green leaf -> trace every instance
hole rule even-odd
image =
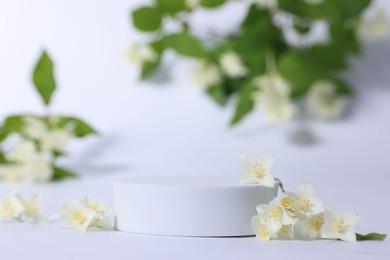
[[[207,88],[207,93],[214,101],[220,105],[224,105],[226,103],[226,99],[223,87],[222,85],[214,85],[216,86],[211,86]]]
[[[227,1],[225,0],[201,0],[201,4],[203,7],[210,8],[214,8],[218,7],[222,5]]]
[[[58,127],[63,127],[68,124],[72,124],[74,127],[74,132],[75,136],[80,137],[82,137],[93,134],[98,134],[98,132],[91,126],[82,120],[78,118],[69,116],[65,117],[60,117],[58,123]]]
[[[353,90],[345,81],[338,78],[335,78],[331,80],[336,84],[337,88],[337,93],[340,95],[346,96],[350,96],[354,94]]]
[[[283,78],[292,84],[292,95],[294,98],[298,98],[304,95],[312,84],[316,81],[321,79],[325,77],[324,71],[320,69],[316,63],[312,62],[303,55],[297,52],[291,51],[282,56],[278,62],[278,69]]]
[[[33,72],[33,81],[35,85],[37,90],[42,98],[46,107],[50,103],[52,95],[56,88],[56,84],[53,71],[54,67],[53,63],[46,51],[42,51],[41,56],[37,63]]]
[[[345,28],[336,23],[330,26],[331,45],[335,46],[332,48],[337,48],[339,49],[339,53],[341,52],[345,53],[344,56],[348,53],[356,54],[360,53],[360,46],[359,42],[357,38],[355,29],[351,28]]]
[[[206,56],[206,52],[200,41],[195,37],[191,35],[187,32],[183,32],[171,35],[166,38],[166,43],[178,53],[185,56],[194,57],[202,57]]]
[[[385,234],[375,233],[371,233],[363,235],[358,233],[356,233],[356,237],[357,241],[373,240],[377,240],[381,241],[385,239],[388,236]]]
[[[311,47],[310,51],[311,59],[315,61],[320,66],[324,69],[329,70],[338,70],[345,69],[347,68],[347,64],[346,55],[343,51],[343,50],[334,45],[318,45]]]
[[[52,179],[53,181],[57,181],[69,178],[76,178],[80,177],[76,174],[68,170],[61,167],[54,166],[53,169],[53,174]]]
[[[157,5],[165,12],[173,16],[182,11],[183,11],[187,10],[186,1],[184,0],[157,0]]]
[[[13,115],[15,116],[10,116],[6,118],[3,124],[2,128],[2,132],[7,134],[15,132],[18,133],[22,132],[25,122],[26,115]]]
[[[8,162],[3,152],[1,150],[0,153],[0,164],[4,164],[8,163]]]
[[[331,21],[339,18],[341,13],[340,0],[326,0],[321,3],[317,4],[310,4],[305,1],[297,0],[299,1],[283,0],[279,0],[278,5],[280,9],[297,16],[301,19],[305,19],[305,18],[314,20],[321,19],[325,19]],[[351,0],[346,0],[349,1]]]
[[[155,71],[159,68],[160,62],[146,62],[144,63],[143,63],[141,71],[141,80],[144,80],[151,76]]]
[[[133,12],[132,15],[133,23],[136,28],[142,31],[148,32],[152,32],[155,31],[160,28],[162,20],[162,14],[161,10],[158,9],[153,7],[141,7]]]
[[[158,54],[158,58],[156,61],[152,62],[146,62],[142,64],[141,75],[141,80],[147,79],[149,77],[158,69],[161,63],[163,52],[165,51],[166,45],[166,38],[162,38],[158,40],[151,43],[150,42],[150,47]]]
[[[241,28],[260,27],[266,29],[270,21],[270,16],[269,12],[265,9],[260,8],[256,5],[252,5],[249,9],[247,14],[244,20],[241,25]]]
[[[230,123],[231,126],[233,126],[240,122],[247,114],[253,110],[254,106],[254,101],[252,96],[256,89],[256,88],[253,83],[247,83],[244,87],[239,93],[239,99],[237,103],[235,113]]]
[[[245,63],[250,63],[250,69],[252,64],[257,64],[253,67],[257,69],[260,64],[260,71],[256,74],[262,74],[262,67],[264,63],[265,53],[273,53],[277,55],[282,52],[284,52],[287,47],[283,39],[281,30],[272,23],[272,17],[268,10],[258,8],[257,5],[252,5],[249,10],[246,17],[242,23],[240,29],[240,34],[232,39],[230,40],[235,43],[233,49],[244,59]]]
[[[351,18],[355,18],[360,16],[365,9],[370,5],[371,1],[372,0],[352,0],[354,1],[348,0],[337,0],[340,2],[342,13],[344,20]]]
[[[0,127],[0,142],[1,142],[7,138],[8,134],[8,132],[2,127]]]

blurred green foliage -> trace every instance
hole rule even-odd
[[[306,95],[311,85],[318,80],[325,79],[332,81],[337,87],[338,95],[350,95],[352,91],[348,84],[339,77],[341,71],[348,69],[350,56],[361,53],[360,43],[357,34],[357,24],[363,12],[370,4],[372,0],[327,0],[314,4],[304,0],[277,0],[277,9],[267,8],[255,3],[248,6],[247,12],[238,29],[225,37],[217,44],[210,47],[192,33],[191,26],[187,19],[196,8],[218,8],[230,2],[223,0],[201,0],[199,5],[194,8],[189,7],[186,0],[155,0],[148,6],[143,6],[131,12],[131,16],[134,26],[140,31],[151,34],[153,39],[149,45],[158,55],[158,60],[142,63],[141,78],[145,79],[152,75],[159,67],[165,51],[169,49],[173,50],[178,54],[186,57],[206,60],[211,64],[218,66],[219,59],[222,53],[233,51],[238,54],[248,71],[244,77],[234,78],[224,75],[220,82],[207,87],[207,94],[219,104],[224,105],[230,98],[235,97],[236,103],[236,110],[231,123],[237,125],[254,107],[252,93],[257,89],[252,85],[253,78],[266,74],[267,70],[266,59],[270,52],[274,57],[276,69],[292,86],[291,98],[298,100]],[[292,18],[292,24],[291,29],[301,36],[309,35],[311,28],[311,24],[316,21],[323,21],[327,23],[329,38],[328,42],[316,43],[309,46],[300,47],[289,44],[286,40],[282,30],[274,20],[276,13],[282,13]],[[181,27],[179,32],[171,33],[164,29],[164,20],[176,20]]]

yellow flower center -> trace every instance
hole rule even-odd
[[[268,229],[266,228],[262,228],[259,233],[258,236],[262,239],[268,239],[270,235],[270,233]]]
[[[323,218],[321,216],[317,215],[318,216],[314,216],[309,219],[309,224],[310,228],[316,231],[318,231],[320,229],[324,222]]]
[[[9,201],[5,201],[2,206],[3,215],[10,216],[14,215],[15,211],[14,207],[13,207],[11,202]]]
[[[96,212],[99,212],[101,209],[100,205],[97,203],[92,203],[94,204],[91,204],[88,206]]]
[[[61,212],[65,211],[68,207],[68,204],[64,204],[60,207],[59,211]]]
[[[73,222],[80,224],[84,222],[85,222],[86,218],[85,214],[81,211],[76,211],[72,214],[72,218]]]
[[[251,165],[250,170],[251,175],[256,178],[260,178],[265,175],[265,171],[266,171],[263,165],[259,163],[255,163]]]
[[[288,197],[283,197],[280,202],[281,202],[281,205],[286,208],[290,208],[292,204],[292,200]]]
[[[278,232],[281,234],[283,234],[287,232],[288,230],[288,225],[282,225],[282,226],[279,230]]]
[[[9,171],[8,172],[4,177],[7,181],[12,182],[20,182],[22,179],[22,175],[20,171],[16,169],[13,169]]]
[[[299,196],[296,200],[295,202],[297,209],[303,212],[307,212],[309,209],[311,205],[311,204],[310,200],[306,197],[302,196]]]
[[[283,214],[283,210],[279,207],[274,207],[270,209],[268,213],[268,218],[269,218],[275,221],[280,221],[280,218],[281,220]]]
[[[28,204],[27,202],[26,209],[28,215],[33,215],[37,212],[38,208],[36,204],[31,202],[29,202]]]
[[[346,228],[347,230],[348,225],[345,225],[344,220],[341,218],[338,218],[334,219],[332,223],[332,227],[335,232],[343,232]]]

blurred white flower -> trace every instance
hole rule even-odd
[[[350,212],[339,213],[334,208],[330,207],[324,210],[324,223],[321,228],[321,237],[331,239],[340,239],[345,241],[352,242],[356,241],[356,234],[354,229],[360,217],[356,213]]]
[[[276,232],[271,235],[271,238],[273,238],[281,240],[290,240],[294,239],[293,232],[293,225],[282,225],[280,229]]]
[[[100,228],[106,230],[112,230],[113,228],[112,222],[108,215],[109,211],[105,207],[95,200],[88,196],[84,196],[74,201],[69,205],[65,203],[60,209],[60,218],[66,223],[72,225],[72,227],[79,231],[84,232],[90,227],[95,227]]]
[[[25,207],[21,201],[20,200],[19,195],[15,192],[11,192],[11,193],[7,195],[4,199],[0,201],[0,220],[1,220],[5,218],[14,218],[20,220],[21,220],[23,212],[25,211]]]
[[[42,209],[40,207],[41,194],[36,194],[29,198],[23,198],[20,194],[16,193],[16,196],[19,200],[22,205],[23,205],[24,209],[21,215],[22,222],[23,221],[29,221],[35,223],[37,223],[45,221],[48,219],[46,215]]]
[[[42,120],[32,117],[28,117],[26,118],[25,119],[25,125],[23,131],[26,135],[28,137],[35,140],[40,138],[44,136],[46,133],[48,129],[47,130],[47,126]]]
[[[261,223],[260,219],[258,215],[256,215],[252,217],[251,221],[251,225],[253,233],[257,236],[256,237],[262,240],[269,240],[272,234],[269,230],[268,231],[267,225]]]
[[[128,61],[140,64],[147,62],[156,62],[158,59],[158,54],[149,46],[145,44],[137,43],[132,43],[129,47],[126,53],[126,57]]]
[[[260,7],[262,7],[270,9],[276,9],[278,5],[278,0],[246,0],[244,1],[250,4],[256,4]]]
[[[221,55],[219,62],[221,66],[222,71],[227,75],[230,77],[234,78],[241,77],[246,75],[248,71],[247,69],[242,62],[241,58],[238,55],[238,54],[232,51],[228,51]]]
[[[49,153],[42,152],[38,153],[37,153],[33,156],[27,161],[25,162],[24,166],[27,173],[26,179],[31,182],[47,182],[51,180],[53,174],[52,165],[52,157]]]
[[[257,206],[257,210],[259,218],[261,223],[266,225],[268,230],[272,233],[274,233],[280,230],[280,228],[284,225],[291,225],[295,223],[295,219],[290,216],[277,198],[275,198],[268,204],[261,204]]]
[[[300,186],[299,186],[296,193],[288,193],[290,197],[292,197],[293,201],[293,205],[296,213],[298,217],[310,217],[314,215],[316,215],[323,212],[324,208],[323,204],[318,198],[314,197],[315,195],[315,190],[312,184],[304,184]]]
[[[322,226],[324,222],[323,213],[319,213],[321,214],[314,215],[305,219],[301,220],[297,223],[296,223],[294,227],[294,231],[296,238],[303,239],[317,239],[321,238],[320,231]]]
[[[11,165],[6,165],[0,166],[0,179],[4,181],[9,182],[17,183],[26,181],[28,173],[26,168],[22,165],[17,165],[9,164]]]
[[[221,74],[219,69],[218,66],[211,63],[205,60],[199,60],[196,65],[195,70],[191,76],[191,79],[196,83],[202,86],[208,87],[211,86],[218,84],[221,80]]]
[[[32,156],[36,153],[36,145],[31,141],[25,140],[21,140],[16,143],[16,144],[13,150],[11,150],[7,157],[10,161],[14,161],[22,163],[26,161]]]
[[[77,200],[68,205],[62,207],[60,212],[62,221],[70,225],[75,229],[81,232],[85,232],[87,229],[91,224],[96,215],[96,212],[92,209],[85,207],[85,205],[80,201]]]
[[[248,155],[244,154],[240,156],[241,164],[243,168],[241,173],[240,180],[241,183],[257,183],[263,186],[270,187],[274,187],[275,183],[274,177],[271,174],[270,170],[274,162],[274,158],[267,156],[257,159],[251,159]]]
[[[310,113],[320,118],[325,119],[335,119],[340,117],[345,108],[346,104],[346,99],[337,95],[336,90],[336,85],[332,82],[328,80],[322,80],[316,82],[311,86],[306,98],[306,106]]]
[[[263,111],[265,115],[266,120],[271,123],[284,123],[290,121],[296,112],[296,106],[291,102],[290,95],[291,88],[289,84],[277,73],[269,73],[269,74],[255,78],[254,81],[255,84],[259,89],[254,96],[257,104]]]
[[[276,26],[282,30],[284,39],[289,46],[300,48],[304,48],[309,47],[315,45],[327,44],[330,40],[329,25],[328,21],[324,20],[303,21],[288,13],[282,11],[278,11],[272,18]],[[304,33],[299,32],[294,26],[299,25],[306,27],[308,31]]]
[[[358,32],[361,37],[367,39],[375,40],[383,38],[387,34],[388,30],[388,21],[386,15],[382,9],[377,9],[372,13],[371,17],[363,18],[358,24]]]
[[[90,208],[96,212],[96,215],[90,226],[95,227],[101,228],[105,230],[111,230],[113,229],[113,225],[111,220],[109,217],[110,211],[107,209],[99,202],[93,198],[89,196],[85,196],[79,199],[86,205],[86,207]]]
[[[201,2],[201,0],[185,0],[185,3],[188,8],[193,9],[199,6]]]
[[[52,130],[46,133],[40,140],[41,149],[46,152],[50,152],[54,151],[61,152],[65,151],[66,148],[72,136],[72,132],[67,129],[63,128],[65,129],[60,129]]]

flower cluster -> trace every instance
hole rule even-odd
[[[25,182],[40,183],[67,178],[75,177],[75,174],[57,165],[57,159],[66,153],[66,149],[70,140],[75,137],[83,137],[98,133],[92,127],[78,117],[54,115],[49,114],[44,116],[27,114],[29,115],[13,115],[6,117],[0,127],[0,180],[14,182]],[[37,63],[33,73],[33,81],[36,89],[42,99],[45,106],[49,106],[52,96],[56,89],[56,85],[53,68],[53,62],[47,53],[43,51],[40,58]]]
[[[292,121],[296,115],[310,115],[313,119],[333,120],[341,117],[346,107],[346,102],[354,90],[340,76],[340,72],[348,68],[350,57],[358,54],[362,51],[361,44],[362,39],[378,39],[386,35],[388,26],[386,17],[382,11],[374,11],[370,6],[371,1],[357,0],[345,7],[341,1],[319,0],[302,0],[292,1],[270,0],[246,0],[239,3],[247,6],[247,12],[237,30],[223,35],[212,33],[212,28],[204,30],[206,35],[202,35],[189,17],[196,8],[216,8],[233,3],[225,0],[185,0],[177,2],[150,0],[150,4],[138,8],[132,12],[132,22],[138,30],[153,34],[150,43],[132,45],[127,55],[128,59],[137,63],[141,68],[141,78],[145,79],[152,75],[163,63],[164,54],[171,51],[194,60],[196,65],[191,78],[195,83],[203,86],[206,92],[213,100],[222,105],[229,104],[232,98],[236,103],[236,109],[230,125],[237,124],[255,109],[261,111],[265,121],[274,124],[282,124]]]
[[[69,204],[65,204],[61,206],[60,211],[60,217],[63,222],[69,224],[75,229],[81,232],[85,232],[88,228],[93,227],[102,229],[107,230],[113,230],[112,220],[109,217],[110,211],[106,209],[103,205],[96,200],[88,196],[83,196]]]
[[[259,213],[252,218],[252,228],[257,237],[262,240],[269,240],[270,238],[283,239],[303,239],[307,240],[324,238],[329,239],[338,239],[351,242],[356,241],[356,234],[354,229],[360,217],[356,213],[350,212],[340,213],[332,207],[325,207],[321,201],[315,197],[314,187],[309,184],[303,184],[295,193],[291,192],[284,193],[281,199],[275,198],[268,204],[262,204],[257,206],[257,212]]]
[[[57,123],[55,118],[51,117],[47,120],[35,117],[22,117],[23,124],[20,133],[11,135],[9,139],[4,141],[6,148],[4,156],[7,163],[0,166],[0,179],[13,182],[47,182],[53,179],[54,172],[53,167],[55,158],[64,153],[69,141],[73,136],[74,126],[71,122],[63,127],[56,127]]]
[[[266,187],[273,187],[278,183],[284,193],[281,198],[275,198],[267,204],[261,204],[257,206],[257,214],[252,218],[251,223],[252,229],[255,235],[261,240],[278,239],[286,240],[297,239],[309,240],[322,238],[327,239],[338,239],[346,241],[367,240],[382,240],[386,238],[386,234],[371,233],[366,235],[362,235],[355,233],[354,229],[359,219],[358,214],[351,212],[339,212],[331,206],[325,206],[315,195],[315,190],[313,186],[309,184],[301,185],[296,192],[285,192],[280,181],[271,175],[271,168],[275,160],[270,156],[265,156],[258,159],[254,159],[244,153],[240,158],[242,166],[242,171],[240,177],[240,183],[247,184],[256,184]]]
[[[105,230],[113,230],[113,225],[110,216],[110,211],[104,207],[101,203],[89,196],[83,196],[69,204],[63,204],[59,210],[59,213],[48,217],[45,212],[41,209],[40,204],[41,196],[38,194],[28,198],[24,198],[20,193],[13,191],[0,201],[0,221],[15,220],[21,222],[28,222],[36,224],[50,221],[61,220],[65,223],[71,225],[76,231],[85,232],[89,228],[99,228]]]
[[[48,219],[45,213],[40,208],[40,202],[41,196],[37,194],[29,198],[25,198],[20,194],[16,192],[12,192],[7,195],[4,199],[0,201],[0,220],[15,219],[21,222],[30,222],[37,223],[47,221]]]
[[[258,89],[259,90],[255,92],[254,96],[256,103],[263,111],[265,118],[268,122],[277,123],[282,123],[290,121],[295,114],[297,110],[296,105],[292,103],[290,96],[291,92],[291,87],[288,82],[283,79],[280,74],[274,72],[269,74],[255,78],[254,80],[255,84]]]

